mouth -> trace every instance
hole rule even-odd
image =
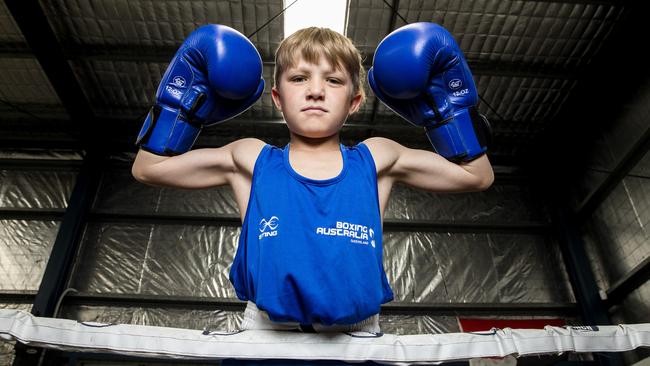
[[[327,110],[322,107],[314,106],[311,106],[304,108],[300,111],[318,111],[327,112]]]

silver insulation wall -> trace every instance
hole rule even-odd
[[[594,272],[601,290],[606,291],[614,284],[623,278],[650,256],[650,152],[646,154],[599,206],[583,227],[583,235]],[[600,137],[596,142],[595,150],[588,172],[576,186],[573,203],[577,206],[607,178],[629,150],[638,140],[641,133],[650,127],[650,82],[646,82],[632,100],[622,108],[617,119],[608,125],[608,129],[600,131]],[[628,323],[650,322],[650,285],[646,283],[632,293],[618,306],[612,309],[613,322]],[[626,353],[626,360],[631,363],[641,358],[650,356],[648,352]]]
[[[50,250],[56,236],[60,222],[49,220],[0,220],[0,291],[37,291],[40,283]],[[0,174],[0,208],[5,209],[39,210],[52,209],[64,210],[76,178],[76,171],[28,171],[1,169]]]
[[[422,232],[392,231],[384,233],[385,267],[396,296],[396,301],[407,303],[564,303],[574,301],[555,240],[543,234]],[[74,265],[73,274],[69,286],[84,293],[236,299],[227,275],[239,237],[239,225],[225,226],[179,222],[153,224],[99,219],[88,222]],[[455,220],[486,223],[545,223],[548,219],[542,204],[524,180],[514,183],[497,183],[486,192],[462,194],[434,194],[399,185],[394,188],[386,213],[386,219],[420,220],[435,222]],[[93,214],[124,215],[128,214],[187,215],[209,218],[220,217],[238,218],[238,214],[231,190],[227,187],[193,191],[151,187],[135,182],[126,163],[133,157],[127,154],[113,159],[117,166],[105,168],[92,209]],[[1,220],[0,225],[0,292],[35,292],[38,288],[60,220]],[[63,307],[60,316],[72,319],[192,328],[237,328],[242,316],[241,312],[177,307],[75,304]],[[0,208],[37,211],[45,209],[64,210],[78,174],[75,168],[1,169]],[[460,330],[456,316],[386,315],[380,319],[382,331],[405,334],[451,332]],[[5,152],[0,158],[37,158],[43,160],[43,154]],[[11,357],[11,346],[3,346],[5,361]],[[6,307],[25,308],[26,304],[2,304]],[[78,157],[73,155],[64,160],[75,163]]]
[[[385,265],[398,302],[455,302],[482,303],[489,302],[573,302],[555,242],[545,235],[426,232],[397,232],[385,232]],[[235,297],[228,280],[228,272],[239,237],[239,226],[196,225],[189,223],[157,224],[93,221],[87,225],[70,285],[79,291],[93,293],[181,296],[231,299]],[[457,220],[492,223],[545,222],[546,214],[527,185],[497,184],[484,193],[445,195],[422,192],[403,186],[396,186],[385,215],[386,219],[439,220]],[[188,214],[206,217],[238,217],[231,190],[226,187],[197,191],[189,191],[149,187],[134,181],[127,168],[107,168],[92,209],[95,213],[126,214]],[[3,262],[0,285],[3,290],[36,290],[57,228],[57,222],[3,220],[2,254]],[[2,202],[4,207],[19,208],[64,207],[74,181],[76,172],[4,170]],[[154,322],[160,325],[179,325],[177,316],[169,314],[170,323]],[[89,313],[80,310],[79,317]],[[92,314],[108,314],[92,310]]]
[[[478,234],[390,232],[385,234],[386,268],[399,301],[436,302],[558,302],[571,300],[564,288],[554,286],[558,281],[563,282],[563,273],[554,243],[545,237],[519,234]],[[235,298],[228,280],[228,269],[233,257],[239,234],[239,227],[196,225],[117,223],[92,223],[87,229],[72,286],[82,292],[112,292],[138,294]],[[445,219],[496,220],[507,222],[541,214],[521,205],[522,199],[529,199],[530,192],[519,186],[497,186],[488,192],[447,197],[419,192],[403,187],[396,187],[385,218],[398,217],[423,220]],[[100,192],[108,194],[105,198],[97,200],[96,210],[107,213],[132,212],[149,209],[161,213],[193,212],[208,215],[237,215],[230,188],[191,192],[147,187],[133,181],[127,172],[110,172]]]
[[[29,162],[39,159],[43,162],[41,167],[28,169],[16,167],[10,169],[0,168],[0,210],[21,210],[25,212],[46,210],[61,211],[65,209],[77,175],[75,168],[63,169],[59,168],[47,169],[48,162],[75,161],[81,158],[78,154],[62,151],[0,151],[0,162],[7,159]],[[12,293],[33,294],[38,290],[49,255],[60,224],[60,220],[20,220],[6,219],[0,221],[0,293]],[[13,361],[13,342],[0,342],[0,365],[11,365]],[[17,309],[31,311],[31,304],[21,303],[5,303],[0,300],[0,309]]]

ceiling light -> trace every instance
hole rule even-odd
[[[292,6],[293,0],[284,0],[284,7],[291,5],[284,13],[284,34],[285,38],[300,29],[313,26],[329,28],[341,34],[345,35],[345,29],[348,5],[347,0],[297,0]]]

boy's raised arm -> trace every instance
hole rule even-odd
[[[466,192],[481,191],[490,187],[494,180],[494,174],[486,154],[469,162],[457,164],[449,161],[438,154],[424,150],[408,148],[390,139],[378,137],[374,137],[363,141],[371,150],[376,161],[379,173],[389,177],[397,182],[401,182],[420,189],[437,192]]]
[[[188,188],[202,188],[227,183],[227,175],[237,169],[236,148],[245,145],[259,146],[262,141],[250,139],[220,148],[189,151],[204,126],[223,122],[243,112],[258,100],[264,89],[261,58],[254,46],[245,36],[233,29],[222,25],[211,24],[200,27],[187,37],[171,61],[158,87],[155,104],[151,109],[145,120],[136,142],[140,148],[131,171],[139,181],[149,184]]]
[[[207,188],[231,183],[232,175],[239,173],[252,175],[255,160],[265,143],[259,139],[248,138],[239,140],[218,148],[207,148],[192,150],[180,155],[171,157],[157,155],[140,149],[132,166],[132,173],[136,180],[149,185],[192,189]]]
[[[451,192],[483,190],[490,186],[494,178],[491,166],[486,154],[490,132],[488,122],[477,110],[478,94],[471,73],[462,52],[449,32],[436,23],[411,23],[396,30],[383,39],[375,53],[372,67],[368,74],[369,83],[377,98],[410,123],[423,128],[437,154],[428,151],[409,149],[387,139],[377,141],[375,151],[384,151],[389,158],[389,175],[410,185],[428,190]]]

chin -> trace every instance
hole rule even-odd
[[[314,123],[316,124],[304,123],[300,126],[303,128],[293,128],[290,124],[286,123],[291,133],[302,137],[316,139],[321,139],[330,137],[339,134],[343,125],[334,126],[330,125],[328,129],[325,130],[317,127],[323,127],[324,123]]]
[[[301,136],[306,138],[319,139],[327,138],[335,135],[339,133],[338,129],[337,131],[292,131],[293,134]]]

